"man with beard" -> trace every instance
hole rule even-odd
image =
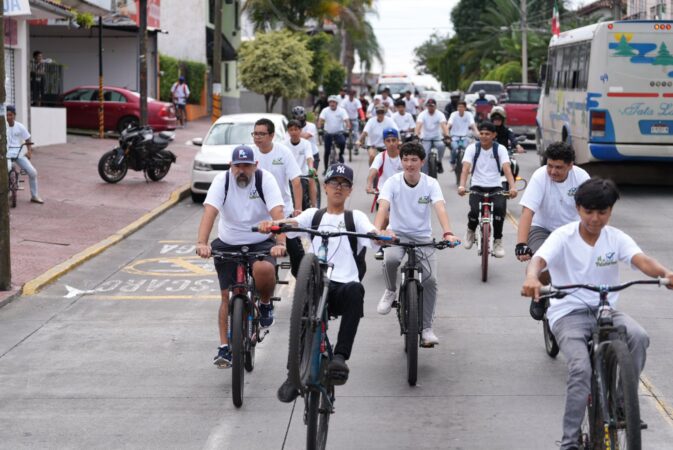
[[[272,174],[265,170],[257,168],[254,151],[248,146],[242,145],[235,148],[232,155],[232,162],[229,170],[216,176],[208,191],[204,206],[204,211],[199,228],[196,253],[203,258],[211,257],[211,248],[218,251],[237,252],[245,245],[252,252],[270,250],[270,255],[263,260],[253,262],[253,276],[260,303],[259,307],[261,315],[260,324],[265,328],[273,323],[271,298],[275,287],[275,258],[285,255],[286,237],[279,234],[274,240],[267,235],[252,232],[251,228],[261,221],[282,219],[285,204],[279,188]],[[218,317],[220,344],[213,364],[221,368],[231,367],[231,353],[228,343],[228,320],[229,288],[235,283],[236,271],[236,262],[219,262],[215,260],[215,266],[220,284],[221,296]],[[217,238],[209,246],[208,241],[215,219],[219,215]]]

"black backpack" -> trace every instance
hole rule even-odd
[[[262,201],[266,204],[264,194],[262,189],[263,175],[262,170],[258,169],[255,172],[255,186],[256,190]],[[225,203],[228,194],[230,175],[230,171],[227,171],[225,176],[224,197],[223,204]]]
[[[357,251],[357,238],[353,236],[348,236],[348,238],[352,252],[354,258],[358,269],[358,276],[360,281],[363,279],[366,272],[366,262],[365,258],[366,254],[366,248],[363,247],[359,255]],[[344,215],[344,219],[346,227],[346,231],[352,232],[356,231],[354,222],[353,211],[349,210],[345,210]],[[317,230],[321,222],[322,218],[326,212],[326,208],[318,210],[314,215],[311,224],[311,228]]]
[[[495,161],[496,161],[497,168],[501,175],[503,175],[501,168],[498,151],[498,146],[499,146],[498,142],[494,141],[492,149]],[[481,146],[479,140],[475,144],[475,153],[474,158],[472,163],[471,174],[473,175],[476,167],[476,163],[481,151]]]

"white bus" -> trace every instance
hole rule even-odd
[[[600,175],[615,175],[625,167],[662,167],[673,161],[673,21],[615,21],[599,23],[564,32],[550,41],[547,65],[542,67],[543,88],[537,115],[537,147],[543,163],[543,151],[552,141],[563,141],[570,143],[576,151],[576,163],[600,169]]]

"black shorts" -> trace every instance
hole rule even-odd
[[[220,286],[220,290],[226,290],[236,282],[236,273],[237,263],[214,258],[216,269]],[[238,252],[245,245],[229,245],[217,238],[211,242],[212,249],[227,252]],[[246,245],[250,252],[257,252],[269,250],[275,245],[275,241],[271,239],[255,244],[250,244]],[[270,255],[263,258],[264,261],[268,261],[274,265],[276,264],[276,259]],[[257,260],[255,258],[250,258],[251,263]]]
[[[186,111],[186,104],[174,103],[176,110]]]

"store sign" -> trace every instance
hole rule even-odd
[[[4,0],[4,16],[15,16],[30,15],[31,13],[29,4],[29,0]]]
[[[103,21],[110,25],[134,25],[139,26],[139,0],[118,0],[116,6],[116,10],[112,15],[105,18]],[[160,28],[160,0],[147,0],[147,24],[148,28]]]

